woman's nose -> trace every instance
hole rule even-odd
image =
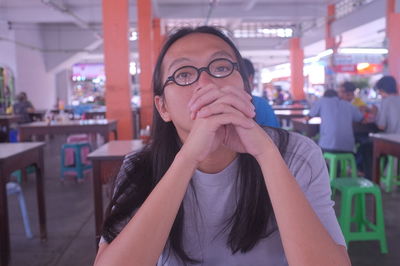
[[[198,85],[201,87],[202,87],[211,83],[213,83],[213,77],[205,71],[202,71],[200,74],[198,81]]]

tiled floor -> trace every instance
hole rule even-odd
[[[34,176],[30,176],[27,183],[22,184],[24,191],[32,229],[34,235],[34,239],[27,239],[24,233],[22,221],[17,200],[14,196],[9,196],[9,213],[11,236],[11,266],[81,266],[92,265],[95,257],[94,222],[93,209],[92,179],[89,175],[83,183],[76,183],[72,178],[66,180],[63,185],[59,180],[60,146],[66,138],[56,137],[46,146],[45,157],[46,201],[48,236],[48,242],[42,243],[39,239],[37,219],[36,197]],[[384,210],[389,250],[389,254],[384,255],[380,254],[377,241],[350,243],[349,251],[353,265],[358,266],[393,266],[400,265],[400,191],[392,193],[383,193]]]

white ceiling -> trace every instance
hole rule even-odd
[[[207,15],[212,19],[217,19],[232,30],[247,22],[261,22],[276,25],[287,24],[295,26],[305,22],[313,23],[326,16],[327,5],[340,2],[336,0],[206,0],[152,0],[154,16],[160,17],[164,21],[195,19],[206,21]],[[58,25],[68,23],[78,24],[81,28],[90,27],[101,31],[101,0],[0,0],[0,22],[11,22],[11,25],[26,24],[35,24]],[[239,45],[245,55],[256,61],[263,62],[269,65],[288,61],[287,40],[265,39],[251,39],[251,45],[245,44]],[[352,30],[343,34],[343,45],[348,46],[371,47],[378,47],[382,45],[384,34],[384,19],[383,19]],[[307,47],[305,53],[309,55],[317,53],[324,49],[323,41]],[[136,0],[130,0],[130,17],[132,27],[136,26]],[[63,13],[45,2],[52,2],[64,9]]]

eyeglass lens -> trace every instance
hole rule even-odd
[[[222,78],[230,75],[233,71],[234,66],[233,63],[226,59],[218,59],[211,62],[207,68],[202,68],[198,69],[192,66],[183,67],[177,70],[174,74],[174,79],[177,84],[182,86],[189,85],[193,83],[199,78],[200,72],[204,70],[212,76],[218,78]]]

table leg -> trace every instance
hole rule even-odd
[[[101,134],[104,139],[104,143],[108,143],[109,141],[109,131],[104,131],[103,134]]]
[[[379,146],[379,145],[375,140],[373,143],[373,179],[374,183],[379,184],[380,180],[380,166],[379,162],[381,153]]]
[[[45,206],[44,185],[44,172],[43,151],[43,147],[39,152],[39,157],[38,162],[36,166],[36,180],[37,198],[39,215],[40,235],[41,240],[43,241],[47,240],[46,214]]]
[[[7,180],[4,175],[3,168],[2,170],[0,165],[0,266],[7,266],[10,258],[10,241],[9,232],[8,215],[7,196],[7,192],[6,188]]]
[[[101,166],[99,161],[95,160],[93,162],[93,189],[94,199],[95,221],[95,232],[96,250],[97,250],[99,241],[101,236],[102,227],[103,219],[103,207],[102,194],[101,173]]]

